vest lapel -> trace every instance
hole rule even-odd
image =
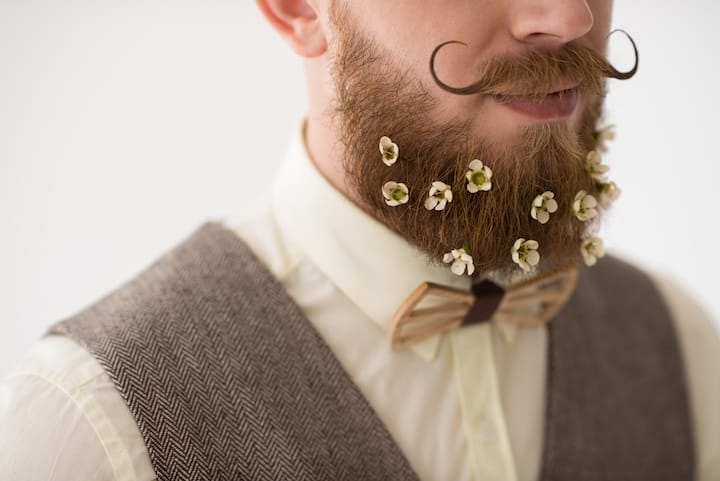
[[[611,257],[591,269],[582,270],[576,291],[566,308],[549,324],[548,393],[543,469],[541,479],[545,481],[626,480],[693,480],[694,458],[691,427],[681,353],[670,317],[656,288],[643,273]]]
[[[91,352],[105,367],[136,419],[159,481],[200,480],[382,480],[419,481],[391,435],[321,337],[284,290],[238,236],[217,223],[207,223],[135,279],[76,316],[52,326],[47,333],[69,335]]]

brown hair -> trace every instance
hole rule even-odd
[[[532,125],[524,130],[516,143],[501,148],[471,134],[469,121],[436,122],[430,114],[438,101],[408,72],[393,67],[378,46],[357,32],[346,13],[331,10],[331,18],[338,29],[334,75],[338,94],[335,114],[340,118],[347,186],[367,212],[438,262],[450,250],[467,246],[477,268],[477,276],[488,270],[509,273],[517,268],[511,261],[511,247],[518,237],[539,241],[543,269],[553,269],[580,258],[580,243],[596,223],[584,223],[575,218],[572,205],[578,190],[597,193],[597,185],[585,168],[587,153],[595,147],[595,125],[601,113],[607,62],[589,48],[569,44],[559,55],[536,50],[519,59],[494,59],[488,63],[477,89],[504,92],[517,85],[530,92],[542,92],[567,75],[581,80],[590,102],[583,115],[580,131],[574,131],[564,123]],[[479,158],[493,170],[493,188],[488,192],[469,193],[466,189],[466,174],[470,160]],[[529,215],[534,197],[546,191],[552,191],[561,209],[543,226]],[[431,184],[436,179],[452,186],[454,198],[443,211],[429,211],[423,206]],[[388,181],[404,182],[410,189],[409,203],[395,207],[387,206],[381,194],[381,186]],[[399,147],[399,160],[389,168],[382,163],[377,143],[382,136],[389,136]]]

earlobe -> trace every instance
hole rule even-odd
[[[256,0],[258,7],[274,29],[283,37],[297,54],[307,58],[321,56],[327,49],[327,42],[325,31],[315,6],[308,0]]]

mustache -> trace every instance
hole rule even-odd
[[[563,94],[567,91],[558,91],[558,87],[566,89],[576,87],[602,96],[605,92],[604,79],[609,78],[621,80],[631,79],[637,72],[639,61],[638,49],[632,37],[623,30],[616,30],[610,33],[621,32],[630,40],[635,56],[635,64],[628,72],[621,72],[593,49],[573,42],[566,43],[559,51],[533,49],[520,56],[492,58],[480,67],[480,79],[466,86],[456,88],[441,81],[435,69],[435,60],[438,53],[443,47],[452,44],[468,45],[458,40],[446,41],[435,47],[430,58],[430,73],[435,83],[442,89],[450,93],[460,95],[473,95],[477,94],[494,95],[503,97],[520,95],[524,97],[541,98],[553,93]]]

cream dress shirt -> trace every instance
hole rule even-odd
[[[303,130],[298,128],[277,179],[271,207],[251,221],[238,222],[228,218],[221,221],[244,239],[299,305],[387,427],[422,481],[530,481],[539,479],[543,437],[546,381],[547,327],[523,328],[485,323],[454,330],[397,353],[390,350],[387,329],[400,302],[423,280],[468,288],[468,278],[455,276],[447,268],[431,267],[404,240],[361,211],[325,180],[309,158],[303,142]],[[40,339],[0,384],[0,479],[7,481],[148,481],[156,479],[137,426],[110,379],[93,357],[67,337],[51,336]],[[720,339],[712,322],[680,290],[658,277],[657,282],[673,312],[686,363],[699,461],[699,481],[720,481]]]

